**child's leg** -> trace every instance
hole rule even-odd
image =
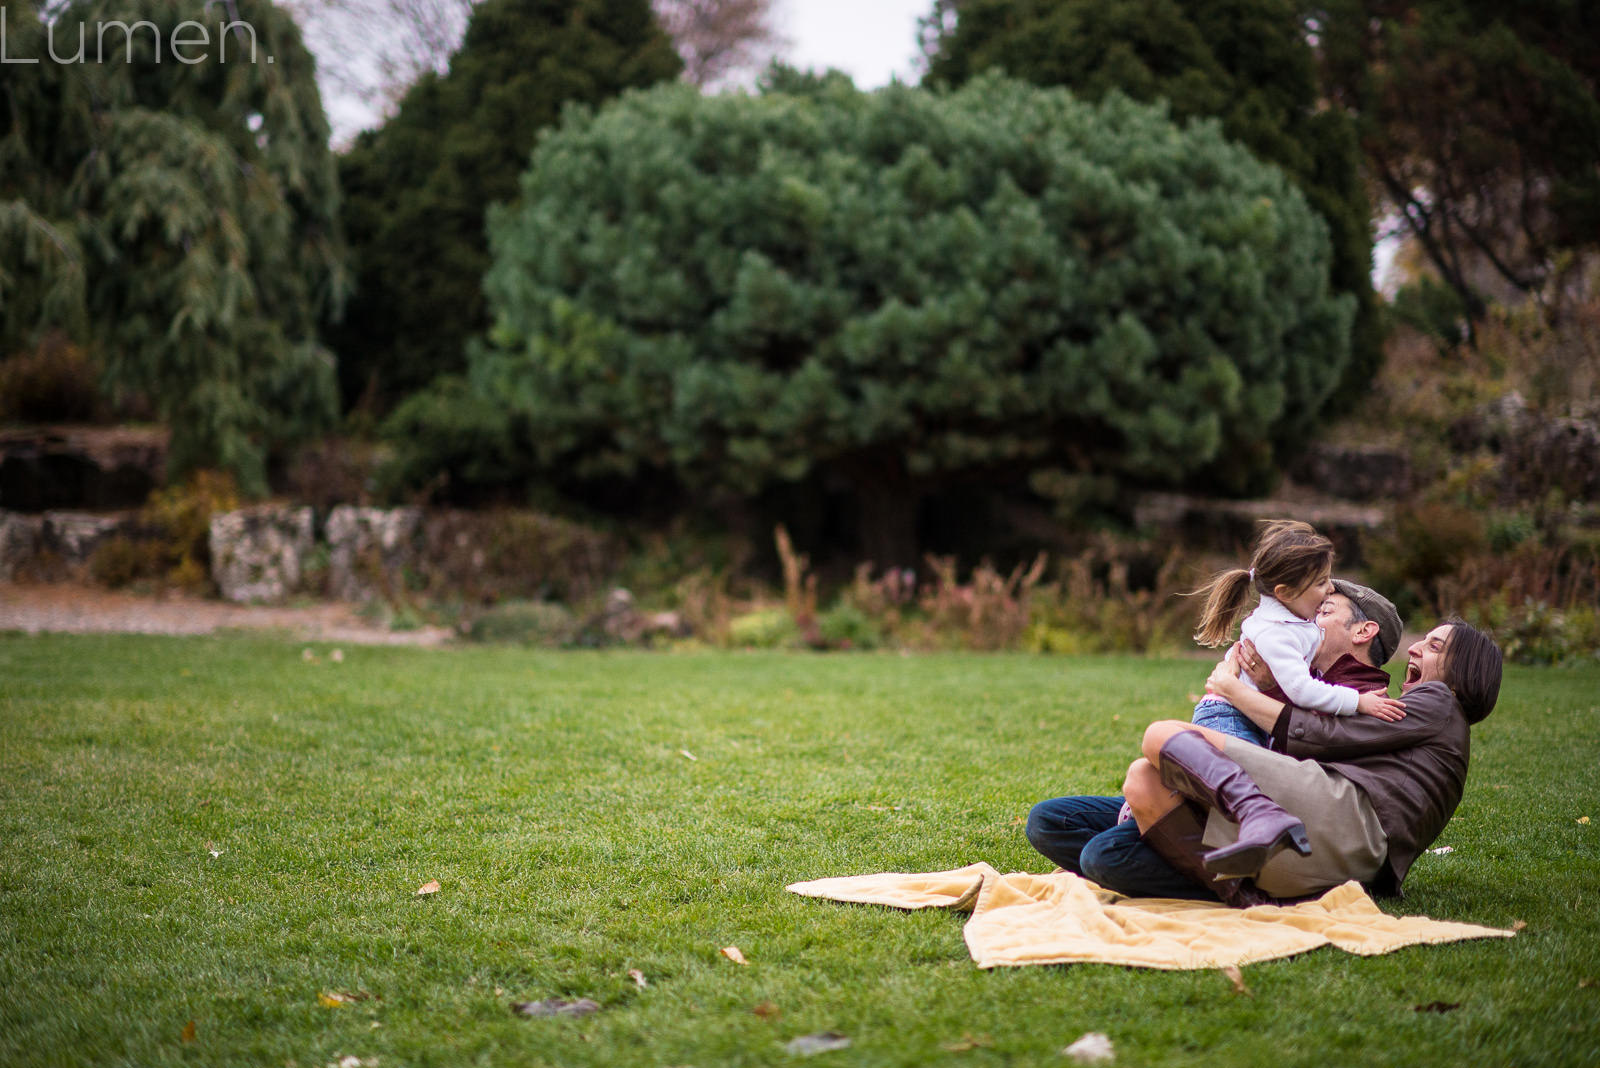
[[[1208,695],[1196,705],[1192,719],[1192,723],[1238,738],[1256,745],[1265,746],[1269,740],[1267,734],[1247,718],[1242,712],[1222,699]]]

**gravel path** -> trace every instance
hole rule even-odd
[[[322,603],[301,607],[235,605],[177,594],[144,596],[69,584],[0,584],[0,631],[193,635],[232,629],[283,631],[296,639],[382,645],[440,645],[452,638],[450,630],[433,626],[395,632],[362,619],[352,604]]]

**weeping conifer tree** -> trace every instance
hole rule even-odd
[[[0,355],[26,350],[50,330],[64,331],[95,353],[108,394],[144,396],[173,431],[168,464],[174,476],[202,466],[231,470],[247,491],[265,489],[265,461],[272,450],[326,425],[338,412],[334,359],[318,338],[318,324],[338,315],[347,284],[339,225],[337,178],[312,60],[291,17],[265,0],[77,0],[54,9],[48,22],[40,5],[7,5],[7,64],[0,67]]]

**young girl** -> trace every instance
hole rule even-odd
[[[1331,591],[1332,543],[1304,522],[1281,520],[1266,523],[1254,550],[1249,571],[1235,568],[1221,573],[1198,592],[1207,595],[1196,640],[1206,646],[1224,645],[1235,622],[1247,606],[1252,592],[1260,592],[1260,601],[1241,626],[1241,637],[1250,639],[1290,702],[1298,707],[1336,715],[1364,714],[1391,721],[1403,717],[1403,705],[1379,692],[1361,693],[1350,687],[1332,685],[1311,676],[1310,665],[1324,635],[1313,619]],[[1209,694],[1197,704],[1191,722],[1258,744],[1266,744],[1267,734],[1226,701]]]

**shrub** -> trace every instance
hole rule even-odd
[[[139,514],[137,528],[129,533],[116,535],[97,547],[89,563],[89,575],[98,583],[113,588],[149,581],[199,594],[211,594],[209,535],[211,514],[237,509],[240,500],[231,474],[204,470],[193,473],[185,482],[153,491]]]
[[[728,624],[728,640],[731,645],[738,648],[772,649],[796,644],[800,638],[800,630],[793,617],[786,608],[775,607],[757,610],[736,616]]]
[[[883,634],[875,622],[863,611],[854,604],[842,600],[820,616],[817,622],[819,640],[828,648],[839,649],[873,650],[883,643]]]
[[[99,371],[85,351],[60,331],[50,331],[39,344],[0,361],[0,421],[43,422],[88,422],[104,414],[106,406],[101,398],[98,382]]]
[[[576,633],[577,623],[571,610],[559,604],[543,601],[508,601],[489,608],[473,621],[467,635],[474,641],[557,647],[568,644]]]

